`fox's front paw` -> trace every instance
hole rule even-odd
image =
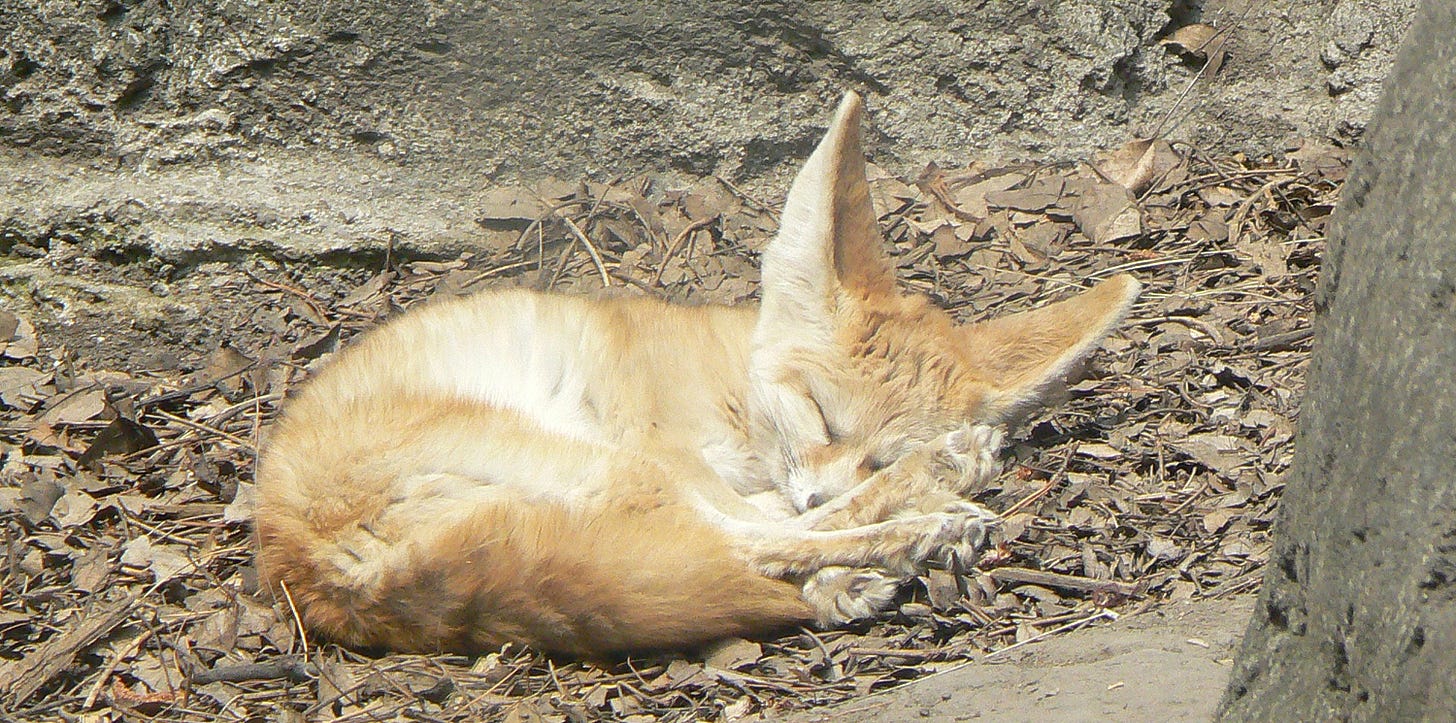
[[[999,455],[1005,441],[1004,432],[1001,428],[988,425],[965,425],[948,433],[940,441],[941,457],[953,473],[954,491],[961,495],[983,488],[1002,472],[1002,465]]]
[[[1000,522],[996,514],[977,504],[963,500],[955,500],[945,504],[940,511],[923,517],[937,526],[933,533],[925,537],[924,544],[914,549],[912,562],[917,570],[923,570],[927,566],[968,568],[977,561],[989,538],[990,530]]]
[[[872,569],[856,569],[845,567],[825,567],[810,576],[803,586],[803,597],[815,611],[818,626],[829,627],[872,616],[887,607],[897,592],[900,580],[884,571]]]

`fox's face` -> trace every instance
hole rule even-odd
[[[800,512],[845,492],[916,448],[967,423],[983,419],[988,386],[975,376],[969,359],[962,350],[964,339],[948,315],[916,296],[856,297],[847,294],[836,302],[842,313],[829,344],[814,354],[780,359],[778,383],[767,386],[777,398],[763,400],[766,406],[782,410],[773,425],[779,445],[780,488]]]
[[[798,175],[786,200],[779,233],[763,254],[763,303],[753,339],[751,378],[756,433],[769,452],[776,479],[789,501],[801,512],[845,492],[919,446],[967,424],[1000,424],[1037,403],[1092,351],[1129,308],[1140,286],[1129,276],[1118,276],[1078,297],[1029,312],[962,326],[922,296],[902,293],[881,249],[882,242],[867,185],[859,136],[863,104],[851,93],[841,105],[828,133]]]

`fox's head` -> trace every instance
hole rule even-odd
[[[843,100],[827,134],[796,177],[785,202],[780,229],[763,254],[761,311],[754,334],[751,360],[752,402],[756,427],[774,449],[775,477],[792,504],[802,512],[842,493],[918,446],[968,423],[1001,424],[1042,401],[1124,316],[1141,288],[1131,276],[1119,275],[1076,297],[1035,310],[972,324],[959,324],[921,295],[902,293],[882,249],[882,240],[869,192],[860,137],[863,103],[851,92]]]

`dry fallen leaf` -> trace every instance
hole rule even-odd
[[[1105,177],[1127,189],[1135,195],[1143,193],[1157,179],[1161,179],[1183,161],[1167,141],[1162,139],[1136,139],[1098,159],[1097,168]]]
[[[1228,228],[1223,219],[1223,212],[1218,210],[1212,210],[1191,222],[1186,235],[1190,240],[1204,242],[1222,242],[1228,238]]]
[[[743,666],[757,662],[762,656],[763,652],[760,644],[738,638],[730,638],[712,645],[705,651],[704,663],[709,666],[724,670],[735,670]]]
[[[39,348],[39,342],[33,325],[28,321],[7,312],[5,317],[1,321],[8,332],[0,337],[0,356],[14,360],[23,360],[35,357]]]
[[[151,429],[135,421],[122,417],[117,417],[98,433],[91,443],[77,460],[78,464],[89,467],[106,456],[129,454],[156,446],[160,442]]]
[[[0,349],[13,338],[19,326],[20,319],[15,315],[0,308]]]
[[[148,569],[152,574],[154,583],[164,582],[193,569],[194,565],[187,557],[179,552],[171,545],[154,545],[148,537],[140,536],[133,539],[124,546],[120,560],[123,565]]]
[[[73,528],[89,523],[96,513],[100,506],[94,497],[79,489],[71,489],[56,501],[51,510],[51,515],[62,528]]]
[[[990,192],[986,194],[987,207],[1005,208],[1030,212],[1043,211],[1061,201],[1066,190],[1067,180],[1056,176],[1044,176],[1036,179],[1024,188]]]
[[[1206,57],[1205,50],[1209,44],[1218,34],[1218,29],[1210,25],[1202,23],[1192,23],[1178,28],[1166,38],[1159,41],[1161,45],[1182,53],[1197,54]]]
[[[1210,78],[1218,73],[1227,55],[1227,34],[1212,26],[1201,23],[1193,23],[1179,28],[1159,43],[1187,59],[1203,63],[1203,75]]]
[[[1077,454],[1091,457],[1102,460],[1111,460],[1121,458],[1122,452],[1112,446],[1102,443],[1086,443],[1077,446]]]
[[[1069,188],[1076,193],[1066,201],[1065,205],[1080,229],[1089,239],[1099,243],[1107,243],[1139,235],[1142,231],[1141,213],[1134,198],[1125,187],[1115,184],[1080,179]]]
[[[1009,172],[992,176],[959,188],[953,192],[952,196],[959,207],[978,217],[983,218],[989,214],[987,195],[1006,191],[1026,181],[1026,177],[1021,173]]]
[[[927,594],[933,607],[938,610],[947,610],[963,597],[962,584],[955,573],[942,570],[931,570],[925,577]]]
[[[1233,508],[1219,508],[1204,513],[1202,517],[1202,524],[1205,530],[1210,533],[1218,533],[1234,518],[1241,514],[1240,510]]]
[[[1148,555],[1156,559],[1171,561],[1176,561],[1182,557],[1183,552],[1176,542],[1170,539],[1158,536],[1150,536],[1146,544],[1146,551]]]
[[[254,363],[254,360],[245,355],[230,345],[222,344],[209,356],[207,364],[202,373],[202,378],[207,381],[216,380],[216,384],[225,395],[234,395],[242,390],[244,379],[240,378],[241,373]]]
[[[111,573],[110,550],[97,546],[87,551],[74,561],[71,577],[71,586],[82,593],[90,593],[102,590]]]
[[[23,483],[17,501],[20,511],[32,525],[38,524],[50,516],[52,510],[57,501],[65,494],[65,488],[52,479],[42,478],[34,478]]]
[[[1212,433],[1189,434],[1185,439],[1171,441],[1171,446],[1213,471],[1226,475],[1233,475],[1236,469],[1245,463],[1239,438],[1228,435]]]
[[[255,485],[250,483],[240,483],[237,487],[236,495],[224,510],[222,517],[224,522],[235,524],[252,520],[256,503]]]
[[[1255,267],[1259,269],[1266,279],[1273,280],[1285,277],[1289,272],[1286,260],[1286,251],[1280,243],[1266,237],[1246,234],[1242,234],[1235,244],[1236,248],[1247,256]]]
[[[67,395],[57,404],[46,411],[37,423],[50,425],[61,424],[76,424],[94,419],[102,414],[106,409],[106,396],[103,389],[93,389]]]
[[[8,366],[0,368],[0,401],[4,406],[23,411],[29,410],[48,396],[41,388],[52,380],[53,374],[26,367]]]

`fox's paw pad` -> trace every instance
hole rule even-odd
[[[826,627],[843,624],[853,620],[869,617],[888,607],[898,590],[900,580],[881,570],[840,567],[825,567],[810,576],[803,586],[803,597],[815,611],[818,625]]]
[[[943,450],[945,459],[961,480],[964,488],[980,487],[1000,474],[1002,469],[999,453],[1005,442],[1004,430],[988,425],[964,425],[946,434],[943,440]]]

